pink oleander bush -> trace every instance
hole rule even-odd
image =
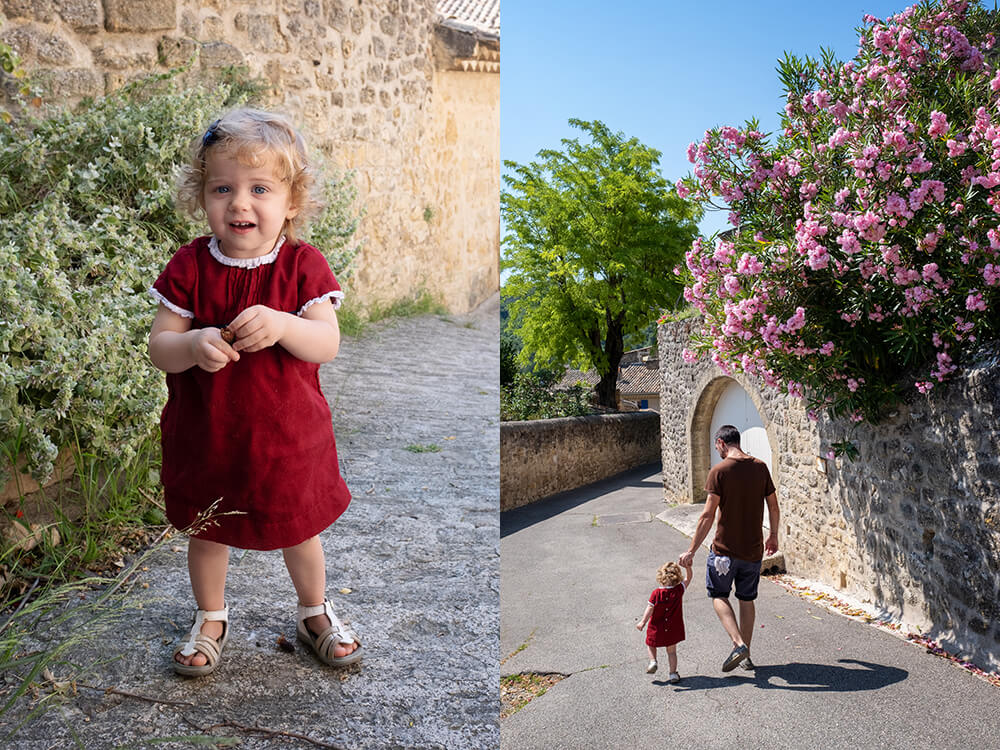
[[[1000,326],[1000,52],[996,47],[1000,14],[960,0],[918,4],[884,21],[866,15],[856,58],[842,65],[825,51],[819,60],[784,57],[778,71],[788,96],[780,131],[772,145],[754,122],[711,130],[687,151],[695,170],[678,188],[707,204],[721,197],[737,230],[714,241],[698,237],[686,257],[685,298],[702,313],[704,322],[684,356],[690,360],[706,352],[725,372],[745,372],[806,399],[813,419],[823,410],[831,416],[874,422],[915,389],[925,394],[944,381],[985,341],[997,338]]]

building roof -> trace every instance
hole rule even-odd
[[[631,365],[620,368],[617,388],[622,396],[641,395],[659,395],[659,375],[658,360],[651,360],[647,363]]]
[[[657,359],[652,359],[645,362],[620,366],[616,387],[622,397],[645,395],[659,395],[659,368]],[[582,382],[591,387],[597,386],[600,378],[595,370],[583,371],[568,369],[556,386],[562,389],[571,387],[578,382]]]
[[[445,20],[453,20],[499,36],[500,28],[500,0],[437,0],[437,10]]]
[[[600,377],[595,370],[583,371],[572,369],[568,369],[555,386],[560,389],[567,389],[579,383],[583,383],[590,387],[594,387],[599,383]]]

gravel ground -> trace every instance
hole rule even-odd
[[[233,630],[220,668],[210,677],[190,680],[176,676],[170,666],[172,646],[190,627],[192,601],[186,573],[184,538],[176,537],[154,551],[125,599],[126,615],[103,633],[75,630],[86,635],[50,672],[57,683],[76,673],[77,688],[57,695],[45,679],[0,718],[0,746],[23,749],[204,746],[207,735],[236,738],[246,750],[280,747],[394,748],[496,748],[499,744],[499,413],[498,297],[468,316],[423,316],[380,323],[358,339],[345,339],[338,359],[321,369],[321,382],[332,407],[342,471],[355,498],[347,511],[322,537],[327,557],[329,595],[339,616],[352,621],[366,649],[361,665],[338,669],[326,668],[295,642],[295,596],[279,553],[234,551],[227,590]],[[39,623],[36,648],[47,648],[70,633],[69,624]],[[18,723],[40,704],[49,708],[10,736]],[[15,681],[10,673],[0,679],[0,704]],[[297,646],[291,654],[276,646],[280,635]],[[70,671],[69,662],[82,668],[82,674]]]

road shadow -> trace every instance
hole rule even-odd
[[[840,659],[838,664],[857,664],[858,668],[828,664],[804,663],[792,663],[776,665],[759,665],[751,672],[739,671],[723,677],[699,675],[684,676],[680,683],[672,684],[664,680],[655,680],[653,684],[674,688],[678,691],[704,690],[750,684],[765,689],[785,690],[805,692],[849,692],[877,690],[906,679],[909,674],[907,670],[854,659]]]
[[[500,515],[501,537],[511,534],[597,498],[623,488],[650,489],[662,490],[662,481],[658,478],[661,467],[660,461],[631,469],[594,483],[570,490],[506,511],[502,511]],[[656,479],[650,479],[655,473]]]

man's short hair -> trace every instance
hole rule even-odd
[[[741,437],[740,432],[734,425],[722,425],[717,431],[715,435],[715,441],[720,439],[727,445],[739,447]]]

